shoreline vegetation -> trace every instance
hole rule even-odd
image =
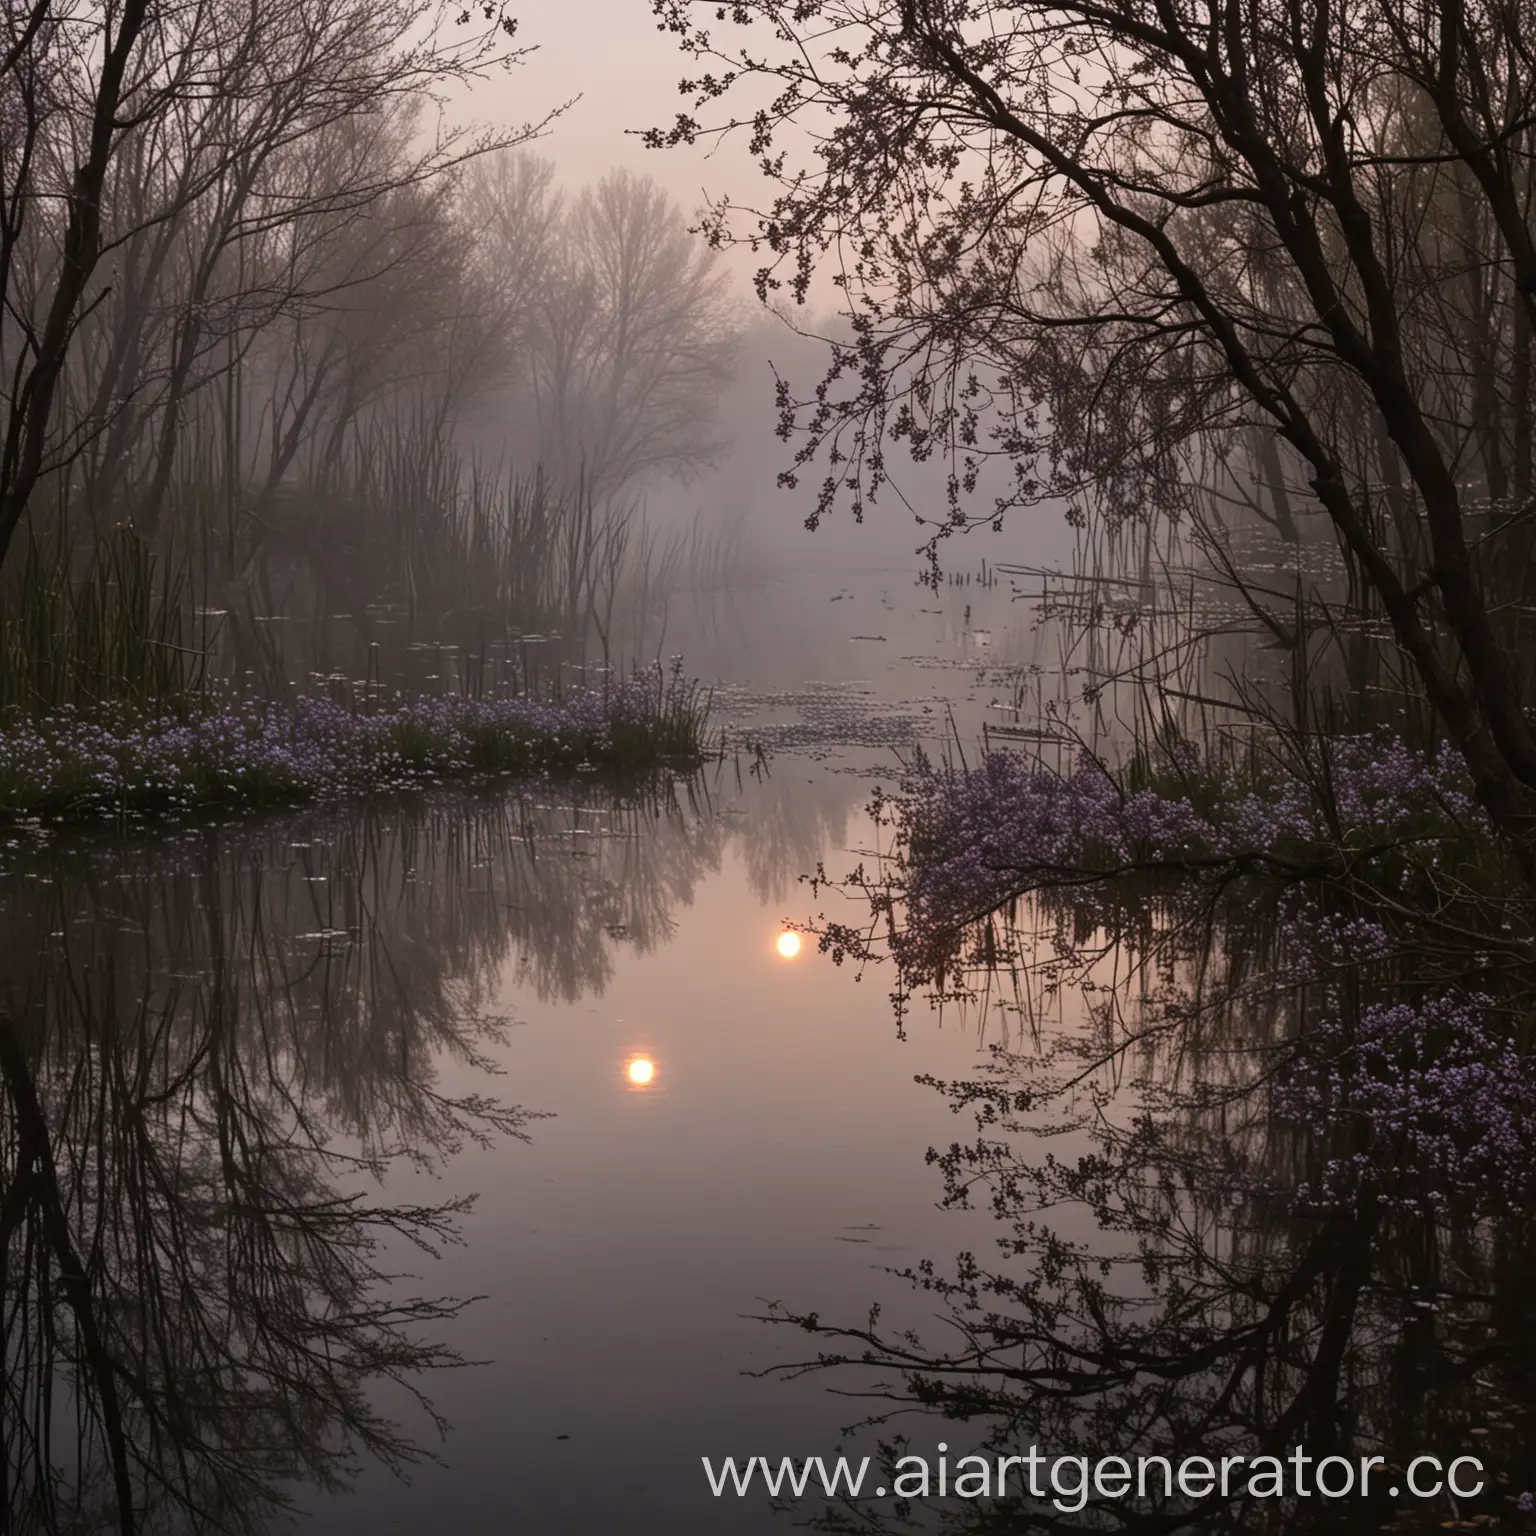
[[[990,750],[974,766],[917,759],[896,796],[878,796],[872,812],[894,838],[885,862],[844,879],[877,920],[821,921],[820,946],[838,961],[894,960],[899,995],[967,1002],[1003,977],[1037,977],[1052,991],[1074,977],[1091,988],[1095,960],[1114,953],[1142,980],[1141,1019],[1128,1040],[1256,1009],[1268,1022],[1227,1025],[1221,1099],[1230,1110],[1252,1095],[1278,1125],[1308,1128],[1315,1153],[1287,1197],[1295,1216],[1392,1211],[1520,1216],[1536,1192],[1536,1080],[1523,979],[1528,963],[1529,917],[1509,899],[1514,872],[1458,754],[1446,744],[1427,754],[1383,731],[1275,739],[1289,749],[1264,761],[1223,762],[1178,739],[1114,769],[1086,750],[1068,773],[1009,750]],[[1106,1061],[1127,1048],[1108,1015],[1090,1036]],[[1019,1102],[1037,1108],[1055,1091],[1037,1075]],[[1193,1114],[1207,1107],[1198,1086],[1186,1105]],[[1187,964],[1186,993],[1173,982]]]
[[[355,795],[424,787],[456,779],[602,772],[625,777],[698,766],[706,757],[709,698],[675,663],[669,670],[658,664],[604,684],[568,689],[555,698],[390,695],[353,706],[314,696],[276,703],[254,695],[208,699],[178,711],[117,706],[95,711],[65,706],[34,719],[17,715],[0,720],[0,824],[37,820],[58,824],[122,816],[176,818],[222,807],[252,811]]]

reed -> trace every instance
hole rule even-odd
[[[358,426],[344,460],[313,478],[303,494],[294,543],[320,541],[327,526],[352,521],[342,539],[348,559],[365,563],[365,586],[376,599],[401,602],[410,615],[449,620],[467,615],[504,632],[556,632],[579,639],[594,616],[611,607],[614,591],[625,568],[636,510],[632,505],[600,502],[583,478],[567,486],[538,468],[526,473],[460,456],[438,422],[421,412],[385,416]]]
[[[20,561],[0,594],[0,711],[36,718],[65,707],[86,710],[125,704],[184,713],[203,695],[207,673],[207,635],[195,632],[186,563],[157,555],[132,527],[118,526],[78,549],[65,518],[40,534],[29,525]]]

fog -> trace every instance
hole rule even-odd
[[[301,1513],[321,1532],[767,1534],[796,1522],[832,1535],[1533,1529],[1536,977],[1536,124],[1530,6],[1427,12],[1389,0],[1277,0],[1224,10],[997,0],[551,0],[463,7],[411,0],[20,0],[0,24],[0,1532],[258,1533]],[[1083,1470],[1068,1502],[902,1485],[911,1449],[1021,1465],[1035,1441]],[[1227,1485],[1228,1468],[1307,1441],[1362,1482],[1357,1504]],[[778,1467],[850,1449],[870,1486],[780,1509]],[[1477,1495],[1364,1484],[1434,1458],[1488,1472]],[[1165,1490],[1087,1493],[1087,1467],[1149,1455]],[[765,1484],[733,1501],[712,1469],[731,1455]]]
[[[195,644],[215,672],[275,687],[336,665],[336,655],[299,626],[353,626],[349,654],[361,658],[397,612],[409,614],[409,643],[462,639],[466,612],[482,637],[558,632],[569,644],[632,660],[644,651],[667,593],[817,567],[923,573],[925,548],[948,522],[988,520],[997,488],[989,471],[951,503],[942,454],[915,464],[892,449],[879,498],[817,511],[832,455],[797,466],[798,436],[782,434],[779,392],[811,402],[848,330],[830,283],[815,282],[800,305],[778,290],[759,303],[750,250],[713,247],[700,230],[710,201],[754,198],[762,178],[738,142],[646,149],[638,133],[672,117],[682,57],[640,4],[533,8],[514,31],[448,16],[430,33],[406,10],[383,12],[374,32],[355,30],[366,5],[323,14],[295,1],[258,23],[259,54],[241,53],[249,26],[232,13],[167,19],[197,93],[173,111],[186,82],[150,67],[132,83],[143,119],[103,170],[101,256],[83,291],[47,408],[26,381],[13,394],[13,420],[26,443],[7,514],[36,564],[74,571],[108,528],[131,528],[200,618]],[[38,215],[6,239],[17,304],[0,356],[23,368],[52,284],[67,284],[67,226]],[[1072,547],[1063,519],[1049,507],[999,535],[984,528],[955,559],[1055,563]],[[36,153],[24,171],[46,209],[64,163]],[[47,146],[63,119],[22,113],[30,143]]]

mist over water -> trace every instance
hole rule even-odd
[[[1213,27],[1163,7],[1155,47],[1119,12],[822,0],[423,9],[376,0],[65,8],[37,0],[0,32],[0,1533],[531,1532],[534,1536],[1124,1532],[1131,1536],[1536,1529],[1536,907],[1534,257],[1518,216],[1536,190],[1523,19],[1486,10],[1429,44],[1390,0],[1361,0],[1361,34],[1297,0]],[[1163,1461],[1152,1491],[1000,1480],[1033,1446],[1070,1468]],[[1302,1453],[1361,1478],[1345,1495],[1227,1476]],[[771,1497],[768,1468],[847,1456],[861,1488]],[[1412,1481],[1426,1457],[1476,1471],[1477,1489]]]
[[[209,1135],[225,1118],[226,1073],[206,1070],[209,1049],[234,1053],[247,1091],[283,1106],[270,1134],[291,1117],[315,1143],[314,1174],[342,1196],[404,1210],[475,1200],[454,1221],[460,1239],[429,1257],[402,1231],[384,1232],[381,1294],[483,1298],[432,1323],[431,1338],[479,1365],[420,1382],[453,1429],[403,1489],[382,1469],[331,1497],[273,1481],[326,1529],[500,1529],[715,1528],[698,1457],[835,1446],[846,1409],[815,1383],[769,1384],[746,1375],[786,1357],[781,1340],[747,1317],[775,1298],[863,1309],[877,1296],[903,1304],[883,1266],[914,1262],[978,1223],[937,1210],[919,1175],[925,1145],[947,1133],[948,1111],[914,1076],[965,1071],[987,1042],[986,1027],[926,1020],[899,1039],[881,986],[856,984],[807,941],[790,957],[776,941],[813,910],[802,876],[847,865],[875,835],[864,809],[874,785],[900,774],[900,756],[956,727],[973,733],[1034,638],[1007,587],[917,588],[899,569],[772,581],[683,603],[674,621],[683,651],[713,659],[726,754],[695,778],[629,797],[561,788],[435,794],[156,836],[13,837],[1,903],[8,933],[7,1008],[66,1062],[71,1038],[103,1041],[126,1117],[137,1079],[182,1081]],[[422,1416],[404,1389],[362,1376],[360,1390],[419,1432]],[[476,1118],[487,1094],[528,1114],[518,1139]],[[751,1499],[729,1513],[729,1529],[769,1528],[767,1506]],[[156,1256],[208,1285],[196,1253]],[[179,1168],[195,1155],[180,1137],[156,1152]],[[263,1198],[258,1167],[238,1185]],[[269,1434],[258,1399],[250,1432]],[[322,1412],[314,1434],[341,1435]]]
[[[1039,726],[1075,718],[1089,740],[1114,741],[1114,710],[1069,708],[1061,623],[1041,618],[1035,579],[959,572],[935,591],[886,569],[788,573],[685,596],[668,616],[669,645],[705,659],[724,751],[699,774],[628,792],[593,783],[439,791],[171,833],[12,834],[0,901],[9,955],[4,1008],[39,1041],[38,1096],[61,1107],[79,1097],[68,1063],[83,1044],[100,1063],[99,1108],[57,1121],[65,1200],[91,1203],[95,1166],[148,1201],[118,1214],[115,1342],[132,1370],[237,1372],[252,1384],[205,1439],[169,1428],[185,1409],[165,1377],[166,1430],[144,1421],[142,1451],[186,1507],[257,1519],[275,1498],[324,1531],[455,1529],[765,1531],[840,1507],[818,1497],[778,1515],[765,1495],[713,1497],[700,1458],[876,1454],[880,1431],[848,1433],[893,1385],[890,1366],[858,1368],[845,1380],[773,1369],[814,1359],[820,1342],[763,1316],[808,1313],[856,1327],[878,1303],[883,1331],[932,1337],[951,1302],[897,1273],[995,1247],[1007,1209],[941,1201],[954,1167],[932,1166],[928,1148],[958,1150],[969,1111],[942,1084],[986,1084],[1032,1060],[1041,1086],[1097,1034],[1101,1000],[1147,994],[1131,933],[1071,982],[1035,995],[1000,986],[973,1005],[891,1009],[889,974],[819,952],[815,932],[781,950],[789,927],[817,918],[867,924],[854,893],[807,887],[812,872],[837,881],[890,844],[867,807],[921,753],[974,752],[984,732],[1016,733],[1068,774],[1077,748]],[[1101,1155],[1094,1122],[1134,1128],[1136,1095],[1113,1069],[1085,1122],[1048,1101],[1018,1117],[1062,1168]],[[1144,1439],[1136,1372],[1104,1372],[1105,1443],[1167,1453],[1178,1446],[1179,1414]],[[1113,1258],[1124,1226],[1097,1197],[1063,1190],[1047,1201],[1056,1240]],[[291,1298],[258,1337],[186,1320],[169,1278],[239,1315],[261,1294]],[[276,1225],[272,1248],[225,1255],[218,1238],[231,1199]],[[310,1355],[322,1317],[347,1317],[349,1394]],[[967,1426],[916,1423],[911,1450],[972,1448]],[[1239,1243],[1246,1202],[1210,1207],[1212,1254]],[[1253,1285],[1285,1289],[1285,1247],[1258,1258]],[[408,1440],[367,1447],[374,1411],[397,1419]],[[1139,1282],[1117,1274],[1108,1293],[1145,1306]],[[1146,1060],[1151,1083],[1178,1084],[1182,1066]],[[243,1464],[242,1437],[267,1445],[261,1461]],[[402,1337],[426,1339],[440,1356],[413,1356]],[[1101,949],[1077,918],[1083,957]],[[285,1260],[283,1231],[308,1234]]]

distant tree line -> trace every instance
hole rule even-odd
[[[733,325],[722,271],[664,194],[648,180],[618,172],[573,198],[556,192],[552,167],[522,151],[562,109],[507,130],[450,127],[439,104],[446,94],[529,59],[500,7],[442,7],[433,0],[287,0],[247,7],[220,0],[36,0],[0,20],[0,561],[13,549],[18,531],[68,521],[75,550],[92,548],[113,528],[199,548],[208,601],[236,608],[275,548],[290,554],[331,518],[349,521],[351,547],[404,483],[451,503],[466,411],[474,410],[487,456],[502,456],[506,441],[590,506],[647,477],[687,472],[710,458],[712,403],[731,365]]]
[[[715,403],[732,370],[738,332],[727,276],[715,252],[689,232],[687,219],[655,182],[624,170],[614,171],[572,199],[559,192],[553,162],[523,153],[490,156],[474,165],[465,179],[459,211],[460,227],[472,243],[472,269],[485,291],[483,307],[506,354],[496,375],[498,418],[531,428],[538,458],[566,480],[581,478],[605,496],[640,478],[691,473],[711,464],[724,445],[715,433]]]

